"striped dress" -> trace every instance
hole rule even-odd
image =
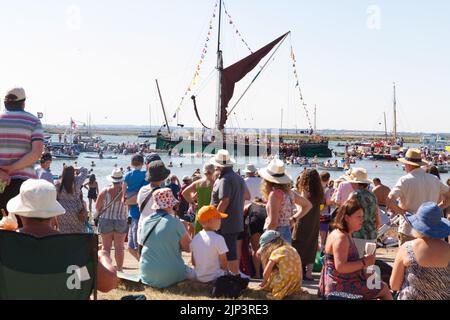
[[[32,143],[38,141],[43,141],[43,129],[40,120],[35,116],[30,113],[23,111],[12,111],[4,110],[0,115],[0,166],[8,166],[18,161],[32,150]],[[30,178],[36,179],[37,178],[34,165],[28,167],[13,173],[11,179],[26,180]]]
[[[404,282],[401,290],[398,296],[398,300],[450,300],[450,263],[446,268],[422,267],[417,262],[412,246],[412,242],[408,242],[406,245],[407,252],[411,265],[406,269]]]

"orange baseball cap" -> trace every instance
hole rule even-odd
[[[197,220],[201,223],[203,223],[211,219],[224,219],[228,217],[228,215],[224,213],[219,212],[216,207],[212,206],[203,206],[199,211],[197,215]]]

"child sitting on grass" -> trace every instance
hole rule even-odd
[[[302,276],[302,264],[300,256],[295,249],[283,240],[280,233],[276,231],[271,230],[265,232],[260,239],[260,248],[257,254],[260,254],[264,270],[263,277],[263,281],[260,286],[263,290],[269,291],[268,299],[281,300],[290,295],[301,292]]]
[[[221,227],[221,219],[226,219],[228,215],[221,213],[213,206],[203,206],[197,214],[197,219],[204,229],[195,236],[190,245],[192,254],[192,263],[194,267],[194,271],[193,280],[205,283],[214,281],[218,278],[226,274],[228,270],[228,263],[226,255],[228,251],[224,238],[216,233]]]

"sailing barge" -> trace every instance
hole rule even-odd
[[[163,110],[168,133],[158,132],[156,144],[156,149],[170,151],[176,149],[179,153],[190,154],[202,153],[209,154],[214,154],[221,149],[226,149],[232,154],[243,156],[259,156],[279,154],[283,155],[284,141],[275,136],[269,136],[265,142],[257,138],[252,141],[247,137],[242,135],[232,136],[226,133],[225,125],[229,116],[237,104],[228,112],[228,105],[233,96],[236,83],[240,81],[259,64],[261,60],[265,57],[276,47],[275,52],[291,32],[288,32],[262,48],[227,68],[223,67],[223,52],[221,46],[221,25],[223,0],[218,0],[219,6],[219,21],[217,55],[218,87],[216,117],[214,132],[208,139],[203,134],[199,137],[189,137],[172,135],[162,101]],[[298,140],[293,143],[289,144],[289,151],[297,156],[306,157],[322,157],[327,158],[332,157],[332,151],[328,146],[328,141],[318,136],[313,136],[313,131],[311,127],[309,138],[304,140]],[[193,98],[195,112],[198,119],[205,129],[211,130],[204,125],[200,118],[194,95]],[[252,82],[260,75],[267,62]]]

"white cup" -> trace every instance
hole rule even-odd
[[[365,253],[368,255],[374,255],[377,247],[376,243],[366,243],[365,248]]]

